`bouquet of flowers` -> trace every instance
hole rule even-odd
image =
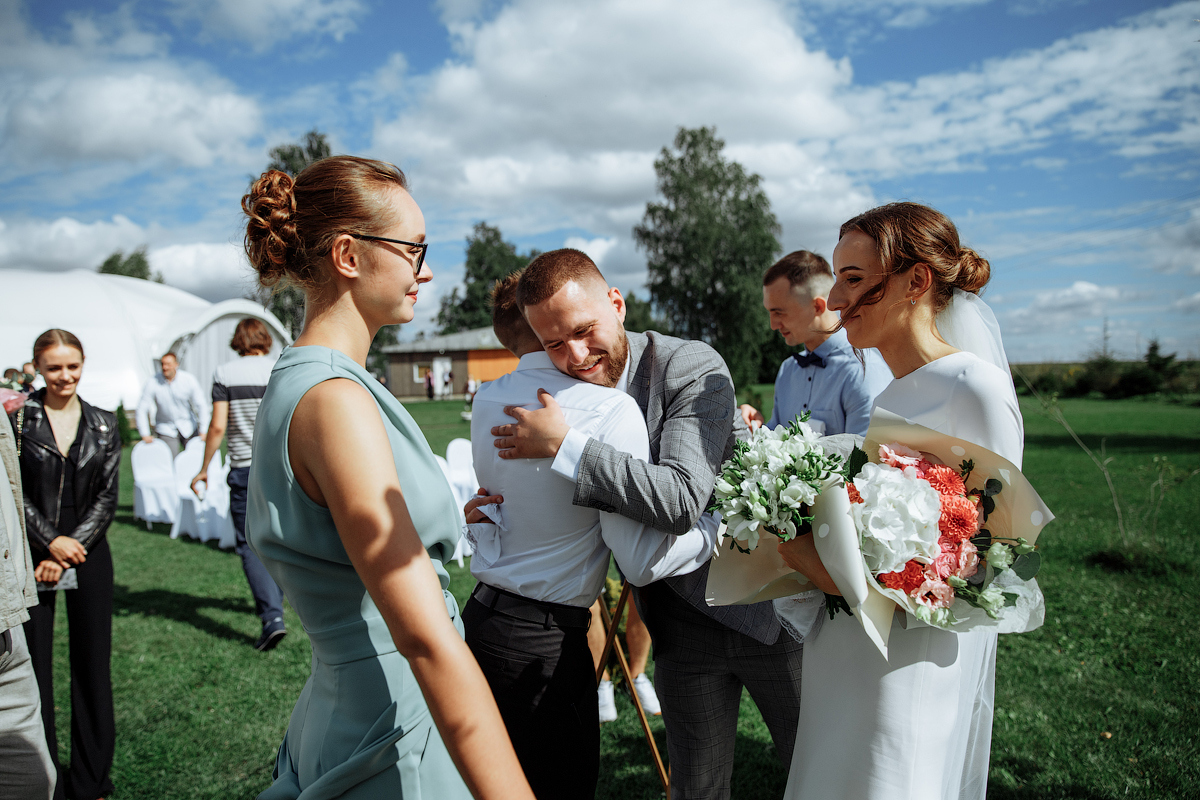
[[[865,568],[881,592],[923,621],[940,628],[952,629],[959,621],[954,610],[956,600],[983,611],[991,619],[1000,620],[1003,609],[1015,607],[1023,594],[1015,590],[1014,577],[1023,583],[1032,580],[1040,568],[1040,556],[1026,538],[994,536],[983,525],[995,508],[995,498],[1004,488],[998,478],[987,478],[979,488],[967,489],[967,482],[976,468],[972,459],[963,460],[959,468],[931,462],[927,456],[895,441],[878,447],[878,463],[865,462],[847,486],[853,520],[859,535]],[[1000,584],[995,577],[1006,570],[1013,574]]]
[[[816,588],[807,578],[788,567],[774,547],[757,547],[763,532],[785,541],[812,530],[817,553],[841,595],[827,597],[831,616],[839,607],[853,613],[885,658],[892,618],[898,606],[928,624],[960,632],[984,625],[1002,633],[1031,631],[1042,623],[1045,605],[1034,578],[1040,566],[1035,540],[1053,516],[1015,465],[985,448],[945,435],[877,408],[865,440],[848,435],[819,438],[803,420],[776,431],[759,430],[749,442],[737,443],[733,457],[723,465],[710,509],[721,511],[731,540],[728,547],[749,555],[713,558],[705,596],[710,605],[743,604],[794,596]]]
[[[715,485],[713,500],[707,510],[720,512],[727,527],[730,547],[748,553],[757,548],[762,532],[777,536],[782,541],[788,541],[809,528],[812,522],[811,507],[821,491],[842,478],[843,460],[840,455],[827,453],[820,443],[820,438],[807,423],[806,415],[800,419],[772,430],[764,426],[757,429],[749,441],[735,442],[733,456],[723,464]]]

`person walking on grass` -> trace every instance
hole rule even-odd
[[[267,651],[276,647],[286,634],[280,590],[248,544],[245,532],[247,494],[255,419],[275,362],[269,355],[273,340],[264,322],[254,318],[245,318],[237,324],[230,346],[241,357],[216,367],[212,384],[212,411],[201,469],[191,482],[192,489],[198,493],[199,486],[207,483],[207,466],[218,452],[222,441],[228,431],[230,467],[227,478],[230,494],[230,509],[236,537],[236,548],[263,628],[254,646],[256,650]]]
[[[152,376],[145,386],[136,410],[136,424],[143,442],[150,442],[156,437],[167,443],[174,455],[180,453],[190,439],[198,435],[202,437],[209,424],[207,406],[198,382],[191,373],[179,369],[178,359],[175,353],[169,351],[160,358],[161,372]],[[154,422],[152,427],[150,414],[154,411]]]

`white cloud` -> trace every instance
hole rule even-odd
[[[579,250],[588,255],[597,266],[602,270],[604,269],[605,256],[617,245],[616,237],[605,238],[585,239],[581,237],[568,237],[563,244],[564,247]]]
[[[210,39],[228,39],[247,44],[260,54],[275,45],[293,38],[312,35],[327,36],[339,42],[349,33],[356,29],[358,19],[366,13],[365,5],[359,0],[255,0],[249,3],[242,0],[212,0],[202,3],[191,0],[174,0],[180,21],[198,20],[202,25],[202,37]]]
[[[1181,273],[1200,277],[1200,206],[1192,208],[1187,218],[1177,224],[1162,227],[1150,233],[1147,249],[1152,253],[1153,263],[1158,271],[1166,273]]]
[[[1075,325],[1085,320],[1091,320],[1113,313],[1118,303],[1130,297],[1115,286],[1102,286],[1086,281],[1076,281],[1071,286],[1036,292],[1034,298],[1026,307],[1004,314],[1001,319],[1005,333],[1026,334],[1035,332],[1043,334]]]
[[[28,269],[58,272],[74,269],[96,269],[108,256],[117,251],[128,253],[140,247],[147,247],[147,256],[152,272],[161,272],[166,283],[213,301],[246,295],[255,289],[253,275],[240,245],[230,242],[169,242],[189,236],[189,231],[167,231],[157,226],[142,227],[121,214],[110,219],[84,222],[66,216],[52,221],[0,220],[0,269]]]
[[[1181,298],[1172,304],[1172,309],[1179,312],[1187,314],[1195,314],[1200,313],[1200,291],[1190,296]]]
[[[242,247],[231,243],[190,243],[170,245],[153,249],[147,253],[152,270],[161,272],[166,283],[213,301],[252,294],[256,286],[255,277]]]
[[[893,82],[848,93],[846,103],[853,116],[866,124],[832,144],[838,163],[880,177],[978,168],[978,158],[1038,149],[1060,137],[1095,143],[1131,159],[1200,146],[1200,90],[1195,81],[1200,62],[1192,21],[1200,12],[1200,2],[1145,13],[1122,24],[1061,39],[1049,47],[984,62],[978,69],[923,77],[911,83]]]
[[[63,271],[73,269],[95,269],[115,250],[130,251],[146,243],[149,232],[121,214],[110,219],[85,223],[69,217],[63,217],[50,221],[0,221],[0,268],[12,268]]]
[[[205,168],[217,163],[247,164],[248,142],[262,125],[257,103],[203,65],[178,63],[167,56],[163,37],[140,30],[124,11],[107,17],[79,16],[71,18],[70,30],[63,41],[52,41],[30,29],[12,2],[0,5],[0,135],[0,154],[8,176],[71,164],[117,162],[140,167],[163,163]]]

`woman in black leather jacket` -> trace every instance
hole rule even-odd
[[[39,336],[34,345],[34,362],[47,384],[10,415],[16,432],[24,493],[26,524],[38,581],[56,583],[65,569],[74,568],[79,588],[65,590],[70,640],[72,723],[71,765],[64,771],[60,766],[55,798],[94,800],[114,791],[109,777],[115,745],[115,726],[110,674],[113,585],[112,559],[105,535],[115,514],[121,444],[115,416],[81,401],[75,393],[84,361],[82,344],[69,332],[53,328]],[[56,590],[39,591],[39,604],[31,609],[25,631],[41,696],[42,714],[50,754],[58,765],[52,677],[52,649]]]

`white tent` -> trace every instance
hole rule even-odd
[[[238,357],[228,346],[235,326],[244,317],[256,317],[266,322],[274,340],[273,356],[291,341],[280,321],[253,300],[233,299],[214,304],[182,290],[154,282],[79,269],[60,273],[0,269],[0,370],[31,360],[33,341],[48,328],[63,328],[77,335],[85,350],[86,361],[78,394],[95,406],[113,411],[122,402],[132,417],[144,384],[157,370],[157,359],[168,350],[179,355],[180,366],[197,377],[207,399],[215,366]]]

